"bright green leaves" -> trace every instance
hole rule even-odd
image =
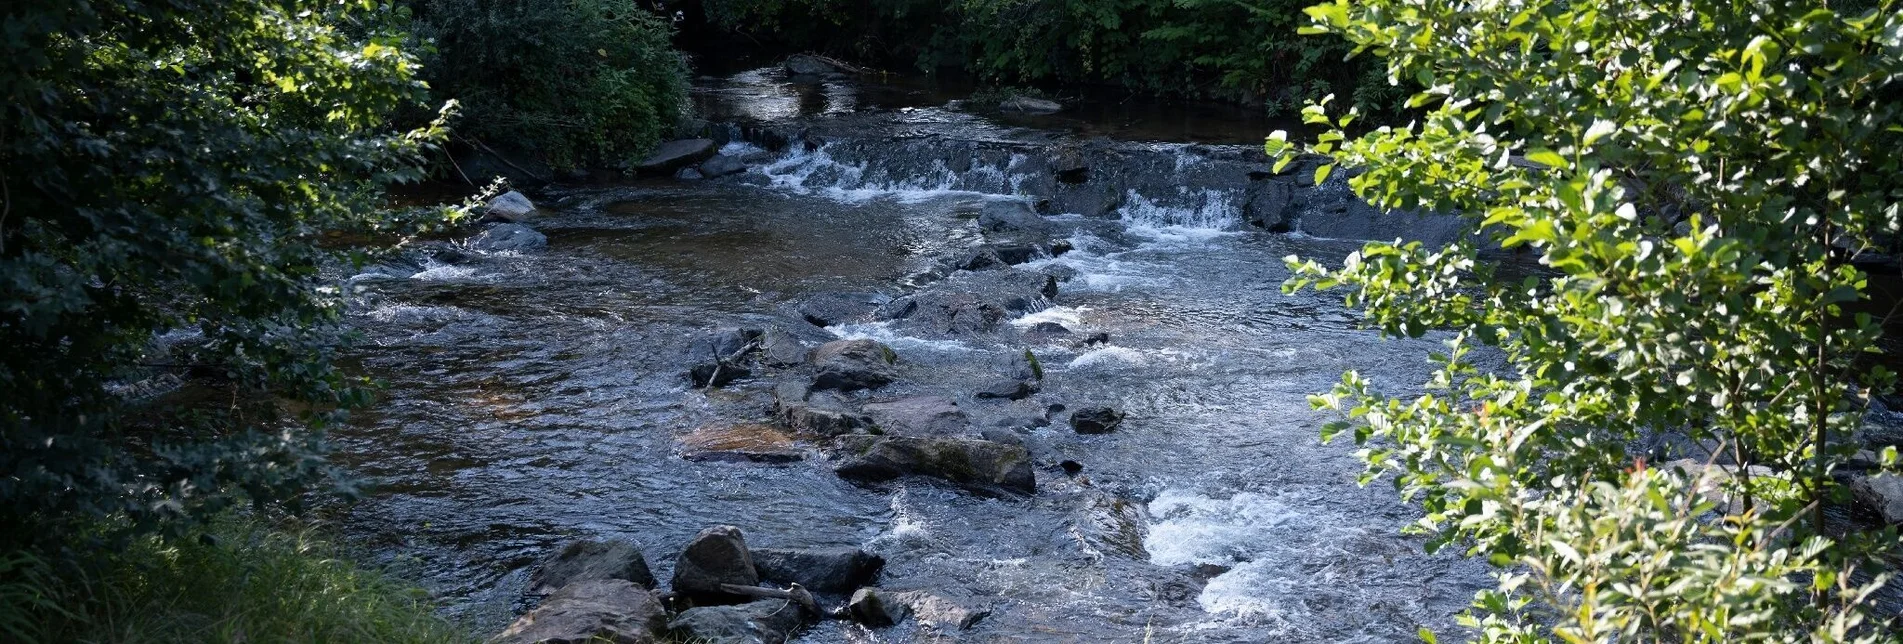
[[[1474,226],[1476,239],[1439,249],[1396,243],[1369,243],[1335,269],[1294,257],[1285,289],[1336,288],[1373,328],[1398,337],[1442,330],[1450,345],[1418,398],[1386,397],[1353,373],[1318,402],[1344,417],[1324,430],[1328,436],[1354,435],[1371,477],[1389,473],[1405,497],[1421,499],[1434,543],[1472,543],[1473,553],[1526,573],[1502,574],[1500,590],[1482,594],[1468,623],[1492,641],[1683,639],[1690,641],[1859,640],[1868,621],[1867,585],[1852,584],[1842,570],[1903,549],[1894,534],[1855,535],[1825,549],[1813,512],[1842,491],[1834,473],[1850,454],[1863,403],[1894,385],[1897,376],[1868,362],[1884,332],[1864,308],[1868,283],[1852,261],[1887,244],[1898,227],[1903,110],[1885,94],[1903,75],[1892,15],[1846,18],[1828,10],[1738,12],[1717,3],[1530,2],[1507,11],[1429,3],[1369,0],[1319,5],[1308,13],[1313,31],[1338,34],[1385,59],[1390,77],[1429,85],[1412,103],[1429,109],[1412,123],[1349,137],[1320,103],[1303,111],[1303,121],[1324,131],[1306,148],[1277,135],[1265,147],[1281,171],[1307,152],[1321,180],[1334,165],[1356,168],[1350,187],[1375,206],[1458,213]],[[1704,466],[1714,451],[1751,466],[1744,475]],[[1556,610],[1557,620],[1525,620],[1519,611],[1536,599]],[[1496,268],[1480,258],[1493,249],[1512,250],[1517,259]],[[1800,579],[1808,575],[1830,602],[1816,603]],[[1659,463],[1689,458],[1695,469],[1666,471]],[[1484,362],[1465,351],[1470,342],[1491,348]]]

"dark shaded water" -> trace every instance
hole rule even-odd
[[[839,479],[814,447],[803,462],[781,465],[692,462],[679,457],[678,437],[702,426],[767,419],[770,377],[711,391],[693,390],[681,375],[686,343],[704,330],[781,319],[786,306],[822,290],[901,292],[910,277],[983,237],[972,218],[984,199],[1011,199],[1007,180],[991,191],[937,177],[899,177],[804,150],[776,154],[736,144],[756,165],[744,176],[695,184],[665,180],[557,192],[535,226],[551,239],[544,253],[487,255],[463,266],[434,266],[410,279],[361,278],[351,320],[368,338],[358,358],[390,387],[387,401],[338,434],[348,465],[384,484],[344,520],[350,532],[395,559],[407,559],[458,615],[484,631],[499,630],[514,614],[532,562],[569,537],[625,537],[639,543],[663,580],[687,539],[710,524],[737,524],[755,546],[863,545],[888,559],[882,584],[957,588],[989,599],[995,613],[961,638],[976,641],[1388,642],[1413,640],[1421,624],[1442,630],[1487,580],[1482,566],[1450,556],[1429,557],[1397,531],[1416,516],[1385,485],[1358,489],[1350,447],[1318,444],[1320,417],[1304,401],[1353,368],[1399,390],[1421,383],[1432,341],[1379,341],[1333,299],[1280,294],[1286,254],[1340,257],[1360,243],[1251,232],[1218,199],[1183,207],[1133,199],[1110,219],[1058,218],[1077,251],[1030,265],[1075,268],[1050,308],[1012,321],[1017,326],[1053,320],[1081,333],[1108,332],[1110,345],[1085,349],[1003,333],[955,338],[913,337],[878,323],[831,329],[839,336],[879,338],[899,352],[904,379],[878,396],[934,393],[955,398],[977,423],[1054,404],[1115,404],[1131,415],[1119,432],[1088,437],[1054,426],[1029,435],[1040,492],[1031,497],[980,497],[918,480],[869,489]],[[705,91],[720,115],[789,120],[812,112],[777,105],[770,93],[803,91],[745,77]],[[1044,393],[1020,403],[972,400],[968,393],[1027,345],[1043,360]],[[877,631],[828,621],[802,641],[912,641],[926,636],[909,626]],[[970,137],[998,137],[1005,125],[962,116],[922,124]],[[1084,465],[1075,477],[1057,467],[1067,459]]]

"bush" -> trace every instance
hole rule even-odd
[[[330,366],[338,301],[320,291],[319,265],[331,256],[317,244],[327,231],[386,227],[375,193],[385,183],[419,178],[418,158],[442,133],[440,121],[408,132],[387,129],[387,115],[420,106],[426,95],[389,5],[270,0],[113,2],[26,0],[4,4],[0,53],[0,343],[0,552],[68,541],[70,524],[123,519],[132,531],[186,530],[192,518],[239,503],[291,500],[330,473],[322,460],[322,428],[369,399],[365,385]],[[193,379],[209,395],[192,405],[158,406],[143,403],[180,377]]]
[[[425,75],[438,99],[455,99],[463,103],[462,118],[455,123],[458,135],[519,149],[561,168],[631,165],[675,128],[685,107],[687,83],[685,60],[671,48],[669,23],[638,7],[634,0],[414,0],[415,33],[436,48],[425,64]]]
[[[381,572],[356,567],[337,547],[301,528],[280,531],[255,520],[226,517],[183,539],[138,538],[125,549],[76,564],[51,564],[22,551],[0,559],[0,636],[15,642],[123,642],[195,644],[209,642],[336,642],[443,643],[473,641],[459,628],[441,618],[425,593]]]
[[[1611,0],[1551,0],[1471,6],[1382,0],[1338,1],[1309,8],[1314,30],[1344,36],[1361,52],[1383,56],[1390,75],[1430,87],[1411,102],[1433,108],[1415,123],[1348,137],[1354,113],[1333,117],[1322,104],[1305,109],[1305,120],[1326,130],[1307,151],[1333,157],[1315,170],[1318,183],[1338,164],[1359,169],[1347,185],[1380,208],[1457,213],[1482,236],[1440,248],[1398,242],[1368,244],[1336,269],[1292,257],[1289,289],[1342,287],[1384,334],[1417,337],[1440,329],[1448,346],[1424,396],[1397,397],[1351,372],[1315,405],[1347,414],[1328,433],[1352,431],[1371,479],[1389,473],[1405,496],[1421,500],[1433,547],[1462,546],[1500,567],[1498,588],[1481,593],[1466,621],[1484,641],[1897,641],[1903,634],[1870,600],[1903,550],[1895,528],[1860,531],[1829,519],[1826,510],[1849,501],[1843,480],[1860,468],[1897,471],[1896,448],[1859,458],[1857,432],[1868,405],[1895,385],[1895,375],[1870,360],[1885,329],[1869,312],[1868,277],[1852,263],[1898,234],[1903,108],[1892,98],[1903,75],[1903,14],[1778,5],[1738,6],[1710,0],[1634,3]],[[1541,264],[1533,276],[1509,275],[1480,258],[1488,246],[1524,251]],[[1284,168],[1295,150],[1279,132],[1266,146]]]

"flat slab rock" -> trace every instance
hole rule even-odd
[[[937,396],[915,396],[892,400],[868,403],[861,407],[861,411],[872,419],[875,426],[888,435],[916,437],[947,437],[965,434],[969,424],[969,417],[950,399]]]
[[[597,579],[569,584],[543,601],[540,606],[521,617],[503,632],[490,640],[489,644],[577,644],[607,642],[618,644],[647,644],[659,641],[666,618],[665,610],[652,592],[629,581],[616,579]]]
[[[761,579],[784,583],[797,583],[810,591],[833,593],[848,593],[871,581],[878,573],[884,562],[882,558],[857,548],[801,549],[757,548],[751,552]]]
[[[834,471],[843,478],[871,482],[885,481],[911,475],[939,478],[976,491],[1005,490],[1028,494],[1035,493],[1036,487],[1030,456],[1024,447],[981,440],[954,438],[920,438],[893,436],[848,435],[837,438],[835,444],[841,457]]]
[[[711,462],[787,463],[802,460],[804,455],[787,434],[773,426],[757,424],[741,424],[729,426],[709,426],[698,429],[680,438],[682,457],[690,461]]]
[[[805,623],[805,615],[800,607],[786,600],[765,599],[738,605],[697,607],[682,612],[668,624],[668,628],[679,640],[701,644],[782,644]]]
[[[644,173],[663,174],[671,174],[682,168],[700,163],[713,157],[718,152],[716,143],[710,139],[684,139],[663,143],[648,157],[636,165],[636,169]]]
[[[1880,517],[1885,523],[1893,525],[1903,524],[1903,476],[1889,474],[1873,476],[1862,476],[1855,479],[1850,486],[1854,497]]]

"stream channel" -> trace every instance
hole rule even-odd
[[[534,563],[571,538],[624,538],[639,544],[657,577],[667,579],[679,550],[704,527],[731,523],[756,547],[858,546],[885,558],[880,586],[948,590],[981,600],[991,614],[969,630],[931,633],[910,622],[882,630],[823,620],[799,636],[798,642],[1017,641],[1088,642],[1412,642],[1422,625],[1445,633],[1477,589],[1491,585],[1484,566],[1453,554],[1429,555],[1400,529],[1419,516],[1384,481],[1359,488],[1352,445],[1319,443],[1322,416],[1305,401],[1354,368],[1393,393],[1419,387],[1436,340],[1381,340],[1333,295],[1282,294],[1285,255],[1338,260],[1368,239],[1447,240],[1456,228],[1446,219],[1378,215],[1352,199],[1338,177],[1320,186],[1271,171],[1258,146],[1264,125],[1158,109],[1010,119],[980,114],[903,84],[791,83],[771,68],[702,81],[694,96],[723,152],[749,164],[744,174],[694,181],[663,178],[532,191],[543,211],[529,224],[549,237],[545,250],[471,254],[454,265],[423,259],[406,276],[372,272],[356,277],[349,323],[365,337],[351,358],[389,386],[384,401],[334,434],[343,464],[376,482],[373,493],[339,517],[346,534],[416,575],[479,633],[496,633],[519,612]],[[1036,493],[973,491],[921,476],[867,484],[837,476],[826,441],[802,437],[769,463],[690,459],[682,438],[698,430],[773,421],[776,382],[808,376],[766,369],[721,388],[697,388],[684,376],[691,342],[719,328],[783,327],[810,346],[835,338],[874,338],[897,353],[898,381],[846,397],[853,404],[917,395],[950,398],[967,417],[970,433],[1004,427],[1030,450]],[[1002,318],[881,320],[871,312],[817,327],[801,310],[812,298],[844,293],[872,302],[953,294],[981,304],[1004,301]],[[973,398],[1028,349],[1042,366],[1041,392],[1020,401]],[[1112,433],[1078,435],[1050,405],[1116,407],[1128,416]],[[957,271],[976,245],[1024,243],[1034,250],[1017,265]],[[1037,212],[1046,230],[1013,236],[979,226],[987,206]],[[1028,300],[997,284],[1014,279],[1056,283]]]

